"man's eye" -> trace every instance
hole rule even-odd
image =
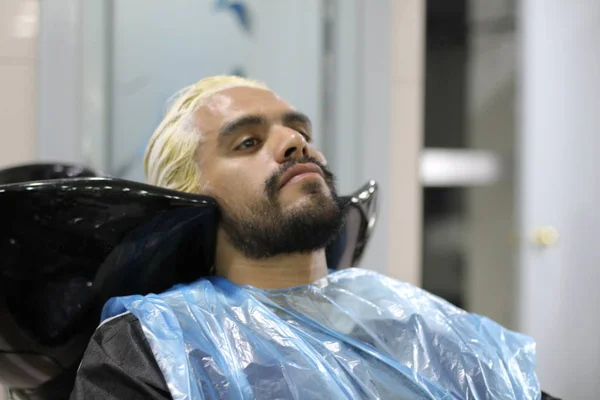
[[[258,144],[258,140],[254,138],[249,138],[247,139],[246,139],[242,142],[236,147],[236,150],[242,150],[251,148],[257,145]]]

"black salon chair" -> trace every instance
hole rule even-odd
[[[160,293],[176,284],[190,282],[210,273],[218,218],[218,206],[212,198],[172,191],[140,183],[100,176],[92,170],[81,166],[57,164],[38,164],[21,166],[0,171],[0,384],[10,387],[14,398],[37,399],[55,399],[69,398],[76,372],[88,342],[99,322],[102,306],[110,297],[134,294]],[[355,266],[359,262],[374,226],[376,213],[377,187],[374,182],[369,182],[353,194],[344,198],[349,204],[345,229],[327,249],[327,257],[330,268],[341,269]]]

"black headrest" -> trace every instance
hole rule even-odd
[[[52,385],[66,371],[78,365],[89,340],[98,323],[102,306],[110,297],[134,294],[160,293],[179,283],[190,282],[208,274],[212,261],[218,212],[217,204],[212,198],[173,191],[136,182],[104,177],[78,177],[24,182],[0,185],[0,383],[9,387],[34,388],[43,384]],[[349,196],[343,197],[349,204],[345,228],[342,233],[327,249],[328,266],[335,269],[352,267],[359,261],[374,225],[377,188],[375,182],[370,182]],[[57,177],[38,165],[18,177]],[[4,177],[17,175],[0,170],[0,183],[10,181]],[[56,172],[55,165],[47,164],[45,168]],[[70,173],[75,170],[63,165],[63,171]],[[89,169],[77,169],[83,173],[95,174]]]
[[[27,164],[15,166],[0,170],[0,185],[7,184],[59,179],[82,177],[96,177],[100,175],[97,172],[87,167],[73,164],[53,163],[39,163],[35,164]]]

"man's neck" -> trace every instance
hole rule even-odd
[[[237,285],[248,285],[264,289],[290,288],[291,287],[307,285],[327,275],[327,267],[325,249],[305,254],[286,254],[260,260],[249,259],[236,250],[223,235],[222,231],[218,236],[215,263],[217,275],[224,277]]]

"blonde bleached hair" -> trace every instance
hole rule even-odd
[[[223,75],[205,78],[190,86],[183,89],[176,94],[174,102],[149,140],[144,157],[144,168],[148,184],[179,191],[197,194],[201,192],[200,176],[201,172],[195,157],[196,151],[202,140],[202,133],[194,125],[194,114],[207,98],[218,92],[229,88],[243,86],[269,90],[267,86],[260,82],[236,76],[227,76]]]

